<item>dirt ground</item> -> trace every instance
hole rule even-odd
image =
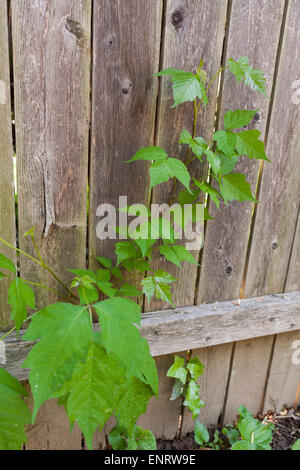
[[[274,423],[276,429],[273,435],[272,450],[289,450],[293,444],[300,436],[300,408],[297,410],[285,410],[278,414],[270,412],[263,416],[256,417],[261,420],[265,418],[270,422]],[[186,436],[181,438],[176,438],[172,440],[158,440],[158,450],[199,450],[199,446],[194,441],[193,433],[191,433]],[[230,445],[226,437],[222,433],[220,436],[223,442],[220,450],[230,450]],[[213,440],[214,433],[217,428],[221,434],[222,427],[210,427],[209,431],[212,442]],[[202,450],[211,450],[211,448],[201,449]]]

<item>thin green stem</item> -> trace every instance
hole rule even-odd
[[[12,245],[8,242],[4,240],[4,239],[0,237],[0,242],[1,242],[12,249],[19,253],[20,253],[30,259],[34,262],[41,266],[42,268],[42,266],[41,262],[36,259],[25,252],[19,249]]]
[[[49,287],[39,283],[34,283],[36,282],[29,281],[20,277],[20,279],[24,281],[24,282],[29,284],[30,285],[31,285],[45,289],[46,289],[59,296],[60,296],[60,295],[57,290],[56,292],[54,289],[49,288]]]
[[[207,93],[215,80],[220,74],[228,68],[227,64],[226,66],[225,66],[219,70],[218,71],[214,76],[210,82],[206,90],[206,94]]]
[[[10,334],[16,330],[16,326],[15,326],[12,328],[7,332],[0,338],[0,342],[7,338]],[[31,319],[31,318],[35,316],[39,313],[41,312],[39,311],[29,316],[28,317],[25,321],[27,321]]]

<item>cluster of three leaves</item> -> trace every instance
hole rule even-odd
[[[25,340],[40,340],[32,349],[22,366],[30,369],[29,380],[34,398],[33,421],[43,402],[50,398],[59,397],[65,405],[71,422],[77,421],[83,432],[91,449],[92,437],[96,429],[103,426],[109,416],[115,413],[121,423],[132,428],[138,416],[146,410],[148,399],[158,391],[158,379],[155,363],[151,355],[146,340],[142,338],[136,325],[140,325],[140,309],[137,304],[127,299],[112,297],[93,306],[99,317],[101,329],[101,333],[93,333],[88,307],[62,303],[53,304],[40,311],[31,322],[25,335]]]

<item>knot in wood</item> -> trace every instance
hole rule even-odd
[[[276,242],[275,241],[272,245],[272,249],[275,250],[278,248],[278,243]]]
[[[68,17],[67,19],[66,17],[64,24],[65,24],[65,28],[79,40],[80,40],[83,38],[84,34],[84,30],[81,24],[77,21],[72,19],[73,18]]]
[[[173,12],[171,17],[171,21],[173,25],[176,28],[180,27],[184,19],[184,13],[183,8],[178,8]]]
[[[225,270],[226,274],[230,275],[232,273],[233,269],[231,266],[227,266]]]

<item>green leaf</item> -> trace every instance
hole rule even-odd
[[[145,260],[141,259],[136,259],[138,260],[126,260],[122,262],[122,266],[130,272],[136,271],[141,272],[149,271],[150,267],[149,263]]]
[[[232,111],[230,110],[225,114],[224,119],[224,126],[226,130],[238,129],[243,127],[247,125],[251,122],[258,110],[238,110]]]
[[[0,254],[0,268],[2,268],[10,271],[15,274],[16,274],[16,268],[13,262],[8,258],[1,253]]]
[[[183,205],[188,204],[192,204],[198,197],[200,193],[200,190],[194,190],[191,192],[184,190],[183,190],[179,192],[178,196],[177,200],[178,199],[179,204]]]
[[[157,448],[156,444],[156,440],[153,433],[149,430],[144,430],[139,426],[135,425],[131,434],[129,437],[128,442],[128,450],[156,450]]]
[[[158,282],[162,282],[168,284],[170,284],[177,281],[178,280],[171,275],[171,274],[166,272],[162,270],[159,270],[155,272],[154,277],[157,283]]]
[[[298,440],[295,442],[291,448],[291,450],[295,451],[296,450],[300,450],[300,439],[296,439]]]
[[[231,450],[241,451],[246,450],[257,450],[257,449],[255,444],[248,441],[242,440],[236,442],[232,445]]]
[[[207,429],[206,426],[197,420],[195,425],[194,432],[194,439],[197,444],[201,446],[205,443],[208,443],[209,441],[209,434]]]
[[[33,341],[41,338],[39,342],[33,346],[22,366],[30,369],[29,380],[34,398],[33,420],[35,419],[37,412],[41,405],[61,388],[65,381],[69,380],[72,376],[73,370],[77,362],[84,361],[92,340],[92,328],[89,313],[86,307],[78,306],[67,303],[57,303],[51,305],[40,311],[37,315],[33,317],[29,326],[24,336],[24,340]]]
[[[115,244],[115,251],[117,255],[117,265],[119,265],[125,260],[131,260],[139,258],[141,254],[140,254],[139,250],[135,244],[131,241],[122,241],[124,242],[119,242]]]
[[[249,66],[249,59],[246,57],[240,57],[239,59],[235,61],[234,59],[230,58],[227,63],[229,67],[230,72],[234,75],[237,81],[240,82],[244,79],[245,75],[246,72]]]
[[[217,176],[219,175],[221,162],[220,159],[219,155],[215,154],[215,153],[208,149],[203,152],[206,154],[207,158],[208,161],[211,166],[213,173]]]
[[[31,287],[26,284],[23,280],[17,278],[12,281],[9,287],[9,293],[8,302],[11,306],[12,314],[11,312],[11,317],[15,322],[16,328],[18,332],[22,325],[27,318],[27,308],[35,309],[35,298],[34,293]]]
[[[126,297],[135,297],[141,295],[141,293],[135,286],[131,284],[125,283],[120,289],[119,294]]]
[[[184,394],[184,387],[180,379],[176,379],[173,386],[171,395],[170,400],[173,401]]]
[[[222,155],[221,162],[220,171],[222,175],[226,175],[232,172],[235,168],[239,158],[234,156],[233,157],[229,157],[224,155],[223,157]]]
[[[194,101],[197,97],[203,101],[204,106],[207,106],[208,100],[206,93],[205,86],[202,80],[199,75],[194,75],[193,73],[175,69],[170,68],[162,71],[154,75],[157,76],[171,76],[173,84],[174,105],[172,106],[173,108],[185,102],[190,101]]]
[[[125,437],[127,437],[127,432],[126,428],[122,427],[117,424],[113,429],[109,432],[108,437],[109,442],[113,450],[125,450],[127,447],[127,443]]]
[[[207,192],[211,198],[216,205],[219,210],[220,204],[220,199],[222,199],[222,197],[216,189],[212,187],[209,183],[203,182],[201,183],[194,179],[194,182],[197,187],[199,187],[202,192],[206,194]]]
[[[24,402],[22,398],[28,394],[15,378],[10,375],[7,371],[0,367],[0,450],[21,450],[23,445],[27,440],[26,435],[24,430],[25,426],[29,425],[31,421],[31,414],[26,404]]]
[[[102,257],[96,257],[96,260],[106,268],[108,269],[112,268],[112,260],[110,258]]]
[[[120,425],[124,427],[128,430],[128,434],[132,433],[135,424],[138,418],[146,411],[149,399],[153,396],[153,392],[149,386],[134,377],[130,377],[124,385],[120,387],[120,399],[116,408],[116,416]]]
[[[92,450],[92,441],[94,433],[97,429],[101,430],[104,424],[113,413],[118,404],[120,393],[120,387],[125,383],[125,369],[113,355],[108,355],[104,349],[93,343],[90,347],[85,363],[79,363],[75,368],[71,380],[64,386],[64,391],[69,390],[69,396],[66,406],[67,413],[71,422],[77,422],[84,435],[88,448]]]
[[[160,246],[159,249],[160,253],[169,261],[176,265],[176,266],[180,267],[180,263],[185,261],[197,265],[197,262],[192,255],[184,246],[178,245],[163,245],[165,246]]]
[[[156,284],[154,278],[151,276],[149,276],[142,280],[141,284],[142,286],[143,292],[146,296],[148,300],[149,303],[151,299],[154,296],[155,292]]]
[[[228,175],[223,176],[222,181],[220,188],[221,193],[226,204],[228,200],[229,201],[236,200],[240,202],[245,201],[251,201],[255,202],[254,198],[251,191],[250,183],[246,181],[246,176],[243,174],[237,173],[233,173]]]
[[[253,441],[252,436],[254,432],[255,431],[260,428],[261,424],[260,422],[252,417],[250,418],[245,418],[238,423],[238,428],[240,432],[243,439],[249,441]]]
[[[259,428],[253,432],[253,442],[265,450],[269,450],[271,449],[270,444],[271,443],[273,438],[273,434],[271,428],[267,425],[261,424],[260,428]]]
[[[168,369],[167,373],[167,377],[171,377],[180,380],[182,384],[186,383],[187,374],[187,370],[185,366],[185,360],[179,356],[175,356],[173,365]]]
[[[199,415],[201,408],[205,406],[204,405],[203,401],[200,399],[199,394],[199,386],[196,382],[195,380],[191,380],[189,383],[185,401],[184,402],[184,406],[188,407],[188,408],[192,413],[193,419],[194,419]]]
[[[158,388],[158,380],[155,362],[151,355],[147,341],[141,337],[140,333],[135,325],[140,325],[141,317],[140,306],[131,300],[119,297],[114,297],[93,305],[99,318],[102,335],[103,345],[108,353],[113,353],[120,361],[126,365],[126,372],[127,376],[133,375],[151,386],[155,394],[157,394]]]
[[[128,162],[131,162],[139,160],[156,161],[161,161],[166,159],[167,155],[165,151],[161,148],[156,146],[148,146],[150,147],[140,149]]]
[[[183,130],[180,136],[179,143],[188,144],[194,154],[201,160],[204,150],[205,149],[207,149],[207,144],[205,140],[201,137],[197,137],[193,138],[191,134],[186,130]]]
[[[265,160],[270,161],[266,155],[265,150],[264,142],[258,139],[261,135],[260,131],[256,130],[249,130],[247,131],[239,132],[237,135],[237,143],[236,148],[240,156],[241,155],[247,155],[248,158],[252,159],[252,158]]]
[[[138,238],[140,239],[135,239],[135,242],[136,244],[139,248],[141,252],[143,257],[147,256],[146,255],[152,247],[157,241],[157,240],[149,238],[147,239]]]
[[[198,357],[194,357],[196,358],[192,358],[188,361],[187,368],[189,370],[191,377],[195,380],[196,380],[203,374],[204,370],[204,366],[201,362]]]
[[[173,177],[177,178],[189,191],[189,186],[191,177],[185,165],[181,160],[174,158],[168,158],[167,160],[156,162],[151,165],[150,170],[151,189],[156,185],[160,184],[169,180],[169,178]]]
[[[172,295],[170,285],[164,283],[160,283],[156,282],[156,298],[165,302],[168,303],[174,307],[174,304],[172,300]]]
[[[229,70],[233,73],[239,83],[244,80],[245,84],[251,88],[252,90],[257,91],[261,93],[268,98],[267,94],[266,85],[266,79],[263,72],[261,70],[252,68],[249,64],[249,59],[246,57],[241,57],[236,61],[231,58],[228,60],[227,65],[229,66]]]
[[[236,134],[227,131],[219,130],[214,134],[213,139],[213,140],[217,142],[218,146],[219,149],[227,155],[231,156],[234,151],[236,145],[237,139]]]

